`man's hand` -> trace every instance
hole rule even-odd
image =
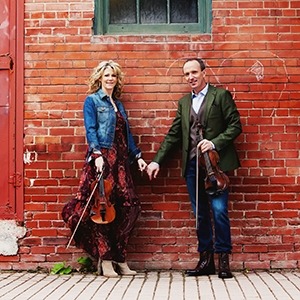
[[[151,179],[156,178],[160,169],[159,164],[155,162],[151,162],[148,166],[147,169],[147,173],[148,175],[150,180],[153,180]]]
[[[206,139],[201,140],[198,144],[197,147],[197,148],[201,150],[201,153],[203,153],[207,151],[212,150],[215,148],[213,143],[210,141]]]

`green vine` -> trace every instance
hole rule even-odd
[[[60,263],[56,263],[52,268],[50,272],[50,274],[67,275],[72,273],[73,270],[72,270],[71,266],[66,266],[66,263],[64,262],[58,262]],[[77,261],[80,265],[79,272],[91,272],[95,271],[92,259],[89,257],[79,257]]]
[[[66,266],[65,262],[61,262],[63,263],[56,263],[51,270],[50,274],[51,273],[52,274],[67,275],[71,273],[72,272],[72,268],[70,266]]]

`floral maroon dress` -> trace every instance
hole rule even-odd
[[[74,239],[77,247],[83,248],[89,254],[96,259],[111,260],[118,262],[124,262],[126,257],[126,249],[130,235],[140,212],[140,202],[135,192],[129,164],[126,129],[126,123],[120,112],[117,112],[117,121],[114,141],[113,146],[109,149],[103,148],[101,151],[105,162],[105,166],[103,176],[112,186],[111,194],[109,199],[114,206],[116,213],[116,217],[111,223],[105,224],[96,224],[90,218],[91,209],[94,203],[93,197],[75,234]],[[63,218],[73,233],[86,204],[90,194],[90,186],[97,176],[94,165],[94,161],[97,155],[92,154],[86,161],[81,175],[78,193],[75,198],[71,199],[64,207],[62,213]]]

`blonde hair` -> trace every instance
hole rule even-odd
[[[88,82],[89,90],[88,88],[88,93],[90,94],[94,93],[101,88],[101,80],[105,70],[109,67],[112,69],[117,77],[117,82],[114,88],[113,93],[113,97],[118,98],[121,96],[121,91],[122,93],[124,75],[121,69],[120,65],[112,60],[107,60],[109,61],[103,61],[99,63],[99,64],[93,71],[89,78]]]

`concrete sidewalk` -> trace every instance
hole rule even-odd
[[[133,277],[125,276],[117,278],[108,278],[91,274],[53,275],[41,273],[11,272],[0,272],[0,299],[7,300],[40,300],[44,299],[51,300],[73,300],[77,299],[88,300],[92,299],[103,300],[195,300],[199,299],[204,300],[252,300],[257,299],[270,300],[274,299],[283,300],[300,300],[300,272],[295,271],[287,272],[255,272],[243,273],[235,272],[232,279],[220,280],[217,275],[198,277],[185,277],[182,272],[170,271],[166,272],[153,272],[139,273]]]

